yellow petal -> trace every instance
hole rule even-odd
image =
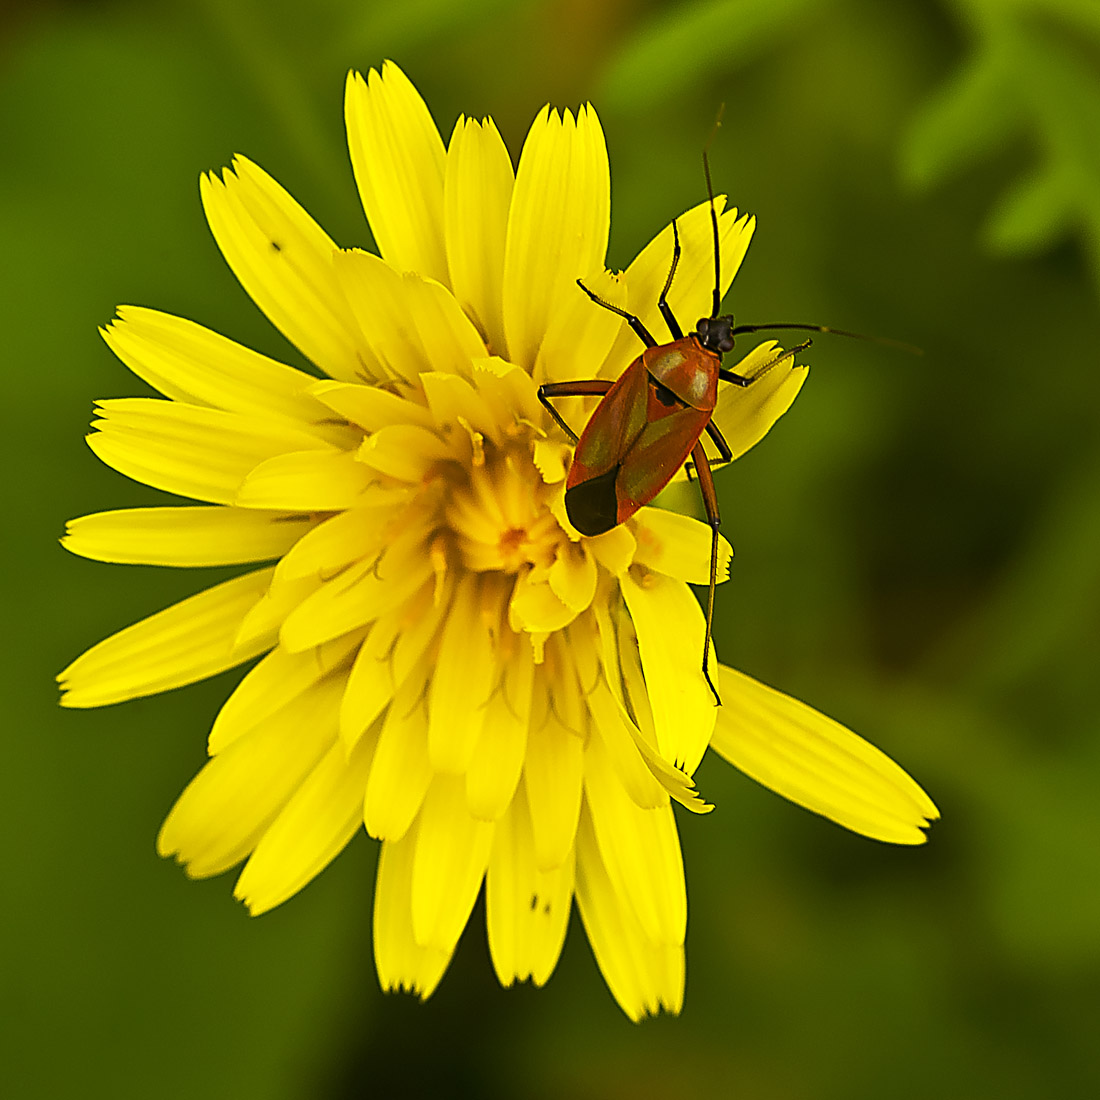
[[[341,711],[341,737],[349,747],[389,703],[394,693],[417,669],[424,653],[433,642],[450,605],[450,598],[434,601],[434,584],[430,581],[412,598],[375,621],[358,653],[350,674]]]
[[[572,852],[561,866],[551,871],[541,871],[536,864],[532,826],[524,794],[521,787],[507,813],[497,826],[486,882],[487,932],[494,968],[503,986],[531,978],[536,986],[544,985],[556,965],[564,941],[570,911],[574,878],[574,861]]]
[[[632,562],[637,549],[636,538],[625,525],[619,525],[598,536],[586,538],[585,545],[595,560],[614,576],[618,576],[624,573]]]
[[[411,424],[393,424],[378,430],[365,439],[355,455],[358,461],[386,476],[418,485],[424,480],[436,465],[450,457],[450,448],[434,431]]]
[[[117,633],[92,647],[59,674],[63,706],[81,708],[105,705],[168,690],[209,677],[252,658],[272,646],[274,639],[269,633],[242,645],[234,642],[244,615],[261,597],[272,577],[272,569],[262,569],[220,584],[169,607]]]
[[[408,601],[405,606],[409,614],[398,634],[392,653],[392,661],[394,682],[400,684],[412,672],[422,656],[435,642],[441,625],[449,617],[454,591],[454,573],[446,573],[441,580],[437,574],[425,585],[426,593],[422,594],[423,603]]]
[[[414,86],[396,64],[384,62],[381,74],[372,69],[366,81],[357,73],[349,73],[346,87],[345,114],[351,160],[363,207],[381,255],[398,269],[415,271],[447,284],[448,272],[444,235],[444,192],[445,148],[429,112]]]
[[[533,580],[537,574],[533,569],[517,576],[509,606],[509,622],[513,630],[532,632],[551,632],[565,628],[576,616],[577,612],[565,605],[553,591],[545,571],[541,580]]]
[[[601,739],[621,783],[637,805],[648,809],[668,805],[669,796],[650,770],[635,743],[641,736],[618,699],[613,694],[601,672],[593,621],[586,615],[570,626],[568,634],[569,646],[577,662],[584,690],[586,704],[592,717],[595,735]]]
[[[428,724],[422,701],[428,670],[426,662],[416,676],[409,677],[398,690],[385,714],[363,800],[363,818],[368,833],[376,838],[391,841],[400,839],[406,833],[420,810],[433,778],[428,751]]]
[[[597,570],[595,561],[581,544],[563,544],[558,550],[556,558],[549,571],[548,580],[550,589],[572,612],[578,613],[586,609],[591,603],[595,595],[597,582]]]
[[[263,637],[277,637],[279,629],[289,613],[321,586],[321,580],[315,577],[295,578],[288,581],[281,580],[276,567],[269,588],[243,617],[233,644],[243,646]]]
[[[586,807],[582,815],[577,837],[576,895],[579,909],[593,953],[610,990],[624,1012],[634,1021],[664,1009],[677,1014],[682,1007],[684,983],[684,955],[682,945],[656,944],[646,937],[628,901],[616,893],[600,854],[590,817]]]
[[[414,524],[393,540],[380,560],[370,559],[348,568],[336,577],[326,581],[287,615],[280,630],[280,642],[292,651],[304,650],[361,627],[402,604],[416,593],[431,574],[431,563],[425,547],[426,532],[420,524]]]
[[[638,643],[660,754],[689,775],[693,774],[711,737],[718,709],[701,670],[702,650],[705,633],[704,616],[694,596],[684,583],[650,572],[636,574],[632,569],[620,577],[620,583],[638,638]]]
[[[301,784],[264,833],[235,884],[234,896],[245,903],[253,916],[268,911],[299,891],[328,865],[343,849],[362,824],[362,799],[374,747],[374,737],[364,737],[349,756],[340,744],[333,744]],[[334,733],[335,713],[327,713],[330,734]]]
[[[682,214],[677,221],[682,251],[667,301],[684,332],[694,331],[699,318],[711,316],[714,280],[713,237],[709,202],[704,202]],[[670,224],[646,246],[627,269],[624,276],[628,291],[628,310],[639,317],[659,344],[672,338],[658,310],[658,298],[669,273],[673,252],[673,232]],[[724,296],[745,254],[755,226],[755,220],[746,216],[739,218],[735,209],[724,212],[725,196],[716,196],[715,206],[719,213],[722,267],[722,292]],[[600,373],[601,377],[617,378],[643,349],[640,341],[624,322],[618,337]]]
[[[737,458],[752,448],[790,407],[808,376],[808,366],[795,364],[794,356],[776,364],[776,360],[784,351],[776,342],[768,341],[752,351],[730,369],[746,377],[761,376],[748,387],[723,387],[713,418]]]
[[[491,118],[479,122],[461,117],[457,120],[447,152],[444,193],[445,233],[449,273],[455,297],[479,329],[491,350],[506,357],[501,295],[507,223],[515,176],[509,154]]]
[[[418,944],[413,937],[411,901],[413,865],[416,848],[416,827],[399,841],[383,842],[379,856],[373,910],[373,939],[376,967],[381,988],[387,992],[405,989],[425,999],[433,993],[448,965],[453,948],[448,950]]]
[[[200,191],[208,223],[222,253],[243,287],[265,314],[302,353],[330,376],[348,381],[358,378],[376,378],[380,374],[346,301],[332,263],[336,245],[283,188],[249,159],[238,156],[220,178],[212,173],[201,176]]]
[[[373,556],[384,547],[389,526],[400,513],[399,507],[386,504],[374,507],[356,507],[331,515],[319,522],[282,558],[277,567],[277,577],[282,580],[313,576],[328,579],[352,563]]]
[[[88,445],[103,462],[132,479],[178,495],[224,504],[233,503],[241,483],[256,466],[280,452],[329,448],[320,438],[285,423],[158,399],[131,398],[97,402],[96,432],[87,438]]]
[[[550,690],[548,701],[553,715],[567,731],[584,741],[588,735],[588,711],[584,694],[590,685],[586,683],[582,686],[579,678],[580,670],[569,643],[569,635],[565,632],[556,632],[547,639],[545,666],[543,673]]]
[[[340,714],[340,738],[349,752],[368,728],[390,703],[396,689],[392,671],[392,652],[403,609],[396,609],[374,621],[366,630],[366,635],[356,654],[348,678]]]
[[[275,361],[188,320],[143,307],[123,306],[118,309],[119,318],[100,331],[110,348],[136,374],[169,398],[189,404],[204,405],[246,415],[278,418],[313,425],[327,416],[325,408],[308,394],[316,377]]]
[[[922,829],[940,814],[923,790],[884,753],[825,715],[734,670],[720,666],[719,685],[724,701],[711,746],[746,774],[786,798],[859,833],[890,843],[919,844],[927,839]]]
[[[526,371],[498,357],[486,357],[475,360],[473,378],[474,384],[483,401],[493,410],[494,421],[505,426],[505,433],[514,432],[519,425],[539,424],[542,413],[537,397],[536,386]]]
[[[671,798],[693,813],[702,814],[711,812],[714,808],[713,804],[708,804],[697,791],[691,777],[669,763],[652,748],[644,737],[637,731],[636,727],[630,726],[629,731],[634,737],[636,747],[653,775],[662,786]]]
[[[460,776],[437,775],[426,797],[419,817],[412,873],[412,923],[415,942],[448,952],[452,951],[466,923],[480,889],[490,855],[495,825],[474,819],[466,809],[464,783]]]
[[[626,728],[640,754],[654,777],[673,799],[695,813],[709,813],[714,807],[703,800],[695,789],[690,777],[663,757],[658,750],[651,709],[638,651],[637,636],[629,616],[622,610],[618,610],[618,629],[608,611],[597,603],[592,607],[600,644],[599,653],[605,681],[609,687],[619,710],[624,710],[623,686],[627,689],[631,712]]]
[[[420,379],[427,404],[437,429],[453,430],[455,424],[463,422],[471,429],[497,443],[501,442],[499,423],[488,406],[474,386],[464,378],[454,374],[433,371],[422,373]]]
[[[255,415],[225,411],[204,406],[152,398],[121,398],[96,402],[96,426],[99,430],[135,438],[185,445],[203,445],[249,456],[265,457],[281,451],[310,448],[325,450],[332,449],[306,423],[272,418],[263,414]]]
[[[637,563],[681,581],[697,584],[709,584],[709,576],[712,535],[710,526],[693,518],[659,508],[647,507],[637,513],[634,528],[637,547],[634,559]],[[729,564],[732,557],[732,547],[726,539],[720,535],[717,580],[719,584],[728,579]]]
[[[465,772],[485,722],[486,711],[498,674],[497,652],[489,625],[499,622],[499,611],[483,604],[485,593],[476,576],[468,574],[461,579],[443,629],[428,698],[430,755],[433,769],[458,775]]]
[[[433,418],[425,406],[374,386],[321,380],[312,386],[310,392],[318,400],[353,423],[368,431],[374,431],[391,424],[415,424],[429,428],[433,426]]]
[[[587,105],[579,110],[576,120],[568,110],[563,117],[544,108],[532,126],[521,154],[508,222],[503,281],[503,314],[510,360],[529,371],[533,370],[540,347],[559,310],[570,309],[580,293],[574,281],[604,267],[610,218],[610,176],[603,133],[594,109]]]
[[[244,677],[219,711],[208,737],[208,753],[216,756],[233,742],[318,683],[348,658],[360,641],[357,635],[348,635],[327,645],[302,653],[291,653],[279,646],[265,657]]]
[[[335,711],[341,687],[337,678],[331,678],[300,695],[206,764],[185,790],[163,824],[156,845],[161,856],[176,855],[192,878],[217,874],[240,861],[251,852],[267,828],[335,740]]]
[[[232,502],[243,508],[290,509],[305,511],[335,511],[370,502],[368,492],[377,480],[377,474],[356,460],[354,455],[341,451],[302,451],[280,454],[256,465],[240,483]]]
[[[564,481],[571,459],[571,450],[563,442],[539,439],[534,443],[533,462],[545,483],[554,484]],[[564,506],[562,502],[562,513],[564,516]]]
[[[612,696],[605,684],[601,682],[588,696],[588,703],[598,735],[611,759],[620,781],[636,805],[645,808],[656,808],[668,804],[669,794],[655,777],[637,746],[641,736],[621,706]]]
[[[414,386],[420,372],[435,370],[471,375],[473,360],[485,357],[486,347],[479,333],[444,286],[415,272],[398,272],[383,260],[367,252],[353,249],[337,253],[335,263],[347,298],[363,332],[388,379]]]
[[[402,287],[409,318],[415,327],[415,337],[423,351],[423,357],[428,370],[458,373],[468,378],[472,375],[473,363],[484,358],[487,351],[484,339],[448,290],[439,283],[416,274],[406,273],[402,278]]]
[[[532,649],[520,639],[512,654],[500,658],[503,665],[500,684],[487,705],[484,725],[474,748],[466,773],[467,806],[475,817],[489,821],[499,819],[513,799],[522,770],[526,749],[534,670]]]
[[[748,387],[725,385],[720,388],[718,403],[712,419],[729,445],[735,460],[758,443],[782,415],[787,412],[808,376],[808,366],[796,365],[793,357],[777,361],[784,351],[775,341],[766,341],[729,369],[746,377],[760,376]],[[687,466],[678,471],[674,480],[680,483],[688,479]]]
[[[594,738],[589,743],[585,756],[585,795],[601,857],[617,896],[628,900],[647,939],[655,943],[682,945],[686,930],[687,906],[681,850],[671,805],[643,810],[632,801],[614,771],[600,739]]]
[[[618,340],[623,321],[617,314],[595,303],[580,287],[575,285],[573,292],[561,298],[548,320],[546,334],[539,348],[533,375],[535,381],[566,381],[594,378]],[[626,309],[627,291],[623,277],[603,270],[602,264],[583,276],[584,286],[602,300]],[[573,423],[578,434],[595,409],[599,398],[571,399],[565,407],[568,411],[567,422]],[[548,417],[545,427],[552,428]]]
[[[252,511],[223,507],[165,507],[115,510],[69,520],[62,545],[71,552],[100,561],[185,567],[239,564],[269,560],[286,553],[313,524],[309,515]]]
[[[541,721],[533,719],[528,735],[528,744],[524,770],[524,785],[532,819],[536,864],[540,870],[549,871],[561,866],[572,848],[581,800],[584,762],[583,739],[568,731],[548,709]],[[535,688],[545,695],[547,688],[538,675]]]

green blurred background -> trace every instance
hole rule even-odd
[[[735,0],[676,4],[642,0],[324,0],[24,3],[0,12],[0,228],[6,373],[4,588],[3,945],[0,1090],[6,1097],[329,1098],[409,1096],[640,1098],[701,1094],[782,1100],[1100,1096],[1100,677],[1097,672],[1100,595],[1100,6],[1093,0]],[[342,244],[370,244],[343,149],[343,74],[396,59],[422,91],[446,137],[458,113],[495,116],[514,154],[539,106],[595,102],[607,133],[613,176],[612,266],[621,267],[670,217],[704,197],[699,155],[720,101],[728,107],[712,156],[716,186],[758,217],[758,234],[728,302],[741,321],[807,320],[896,337],[924,347],[922,359],[856,341],[817,339],[810,384],[766,442],[720,477],[726,530],[739,549],[732,582],[719,592],[718,646],[723,659],[840,717],[903,763],[944,811],[927,847],[898,850],[856,837],[781,801],[714,758],[697,777],[718,811],[681,820],[691,902],[686,1009],[680,1018],[630,1025],[607,993],[575,916],[559,969],[545,990],[499,990],[488,959],[480,904],[441,989],[427,1005],[378,993],[369,944],[374,844],[361,835],[323,876],[283,908],[253,921],[231,897],[231,877],[194,885],[152,850],[159,821],[202,760],[208,723],[238,675],[95,713],[57,709],[52,675],[91,642],[221,576],[101,565],[69,557],[55,544],[65,517],[157,499],[98,464],[82,442],[93,398],[145,393],[95,336],[119,302],[175,311],[293,363],[299,360],[233,282],[203,223],[195,178],[241,150],[273,173]]]

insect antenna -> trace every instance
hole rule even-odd
[[[726,103],[721,103],[712,130],[704,146],[702,156],[711,216],[715,277],[710,318],[719,318],[721,303],[721,273],[719,227],[709,161],[709,150],[723,121]],[[773,323],[769,324],[741,325],[730,329],[730,337],[771,329],[790,329],[819,332],[867,341],[890,347],[915,355],[923,355],[922,349],[910,343],[890,338],[874,336],[821,325],[790,323]]]
[[[721,125],[726,105],[721,103],[711,133],[704,146],[702,157],[710,207],[712,229],[715,277],[712,300],[711,318],[719,317],[721,298],[721,282],[719,229],[709,162],[709,149]]]
[[[730,335],[734,336],[766,330],[776,330],[780,329],[810,331],[818,332],[871,342],[890,347],[915,355],[923,355],[923,350],[915,345],[895,339],[870,335],[828,326],[797,323],[766,323],[764,324],[749,324],[736,326],[730,330]]]

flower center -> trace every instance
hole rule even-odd
[[[529,536],[525,527],[507,529],[500,537],[499,548],[502,559],[509,560],[519,553],[524,544],[529,541]]]
[[[446,522],[454,532],[464,566],[474,572],[497,571],[517,573],[529,565],[548,567],[554,562],[559,547],[566,537],[546,505],[546,487],[527,454],[512,450],[490,458],[482,465],[474,465],[468,472],[468,481],[450,491],[445,507]]]

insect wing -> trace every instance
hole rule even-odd
[[[655,399],[649,403],[658,407],[621,462],[616,482],[618,508],[617,519],[620,524],[651,500],[667,485],[683,466],[710,419],[710,413],[679,404],[672,407],[663,407]]]
[[[638,359],[620,377],[600,402],[581,435],[576,447],[567,482],[569,488],[607,473],[620,463],[646,425],[648,377]]]
[[[583,534],[593,536],[609,530],[620,522],[616,483],[621,462],[646,425],[649,383],[647,374],[640,359],[629,366],[603,398],[588,422],[578,442],[566,482],[565,505],[571,522]]]

